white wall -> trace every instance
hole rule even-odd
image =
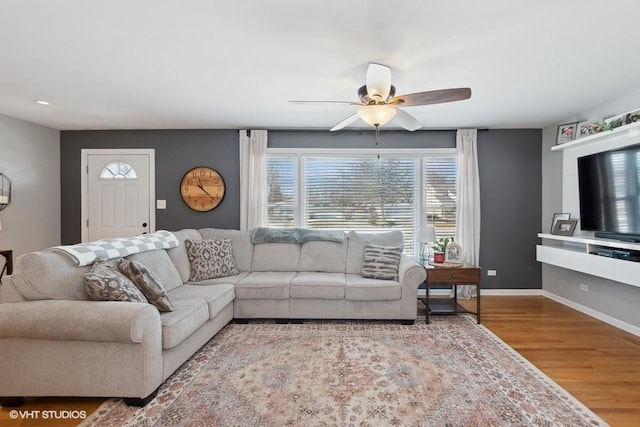
[[[635,327],[640,327],[640,317],[637,310],[640,305],[640,288],[548,265],[543,265],[542,272],[543,290],[563,298],[581,306]],[[543,129],[542,167],[543,175],[543,196],[542,223],[544,232],[549,232],[553,212],[561,212],[568,207],[574,212],[577,208],[566,202],[573,196],[562,192],[563,174],[562,170],[563,160],[561,151],[550,152],[550,148],[555,144],[557,125]],[[640,108],[640,89],[635,89],[602,105],[587,109],[568,118],[562,123],[587,120],[596,120]],[[578,287],[581,283],[589,286],[589,292],[580,291]],[[637,141],[640,145],[640,136]]]
[[[2,228],[0,232],[0,250],[13,249],[14,259],[21,254],[60,244],[60,136],[59,131],[37,125],[6,116],[0,115],[0,171],[12,179],[12,203],[0,213]],[[0,259],[0,269],[5,264]]]

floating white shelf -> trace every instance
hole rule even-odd
[[[609,131],[606,131],[580,138],[572,141],[551,147],[551,151],[561,151],[573,148],[582,147],[586,145],[597,143],[612,138],[623,137],[627,135],[632,136],[636,135],[640,136],[640,122],[634,123],[622,126]]]
[[[597,249],[603,247],[615,249],[640,251],[640,244],[609,239],[602,239],[587,235],[579,236],[563,236],[541,233],[537,236],[547,241],[536,247],[537,261],[548,264],[627,284],[640,287],[640,262],[626,260],[596,255],[594,253]]]

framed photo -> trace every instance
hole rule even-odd
[[[552,229],[552,234],[557,235],[572,236],[575,230],[578,220],[574,219],[562,220],[560,219],[556,221],[553,231]]]
[[[602,121],[583,121],[578,124],[577,131],[576,139],[598,133],[603,131],[603,125]]]
[[[445,263],[457,263],[461,264],[462,250],[461,246],[454,242],[449,244],[448,244],[445,250]]]
[[[558,131],[557,136],[556,145],[565,143],[575,139],[577,130],[578,122],[563,124],[558,127]]]
[[[570,218],[570,213],[554,213],[553,216],[550,232],[553,234],[553,231],[558,220],[569,220]]]
[[[629,124],[634,123],[640,121],[640,110],[637,110],[624,114],[624,121],[623,119],[624,124]]]

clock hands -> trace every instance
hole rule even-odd
[[[204,187],[201,182],[201,181],[199,177],[197,178],[198,182],[197,186],[205,193],[215,201],[217,199],[209,193]]]

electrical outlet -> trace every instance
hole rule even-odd
[[[582,292],[583,291],[587,292],[589,289],[589,287],[585,284],[581,284],[583,283],[579,284],[579,288]]]
[[[487,272],[487,276],[495,276],[497,275],[497,271],[495,270],[488,270]]]

